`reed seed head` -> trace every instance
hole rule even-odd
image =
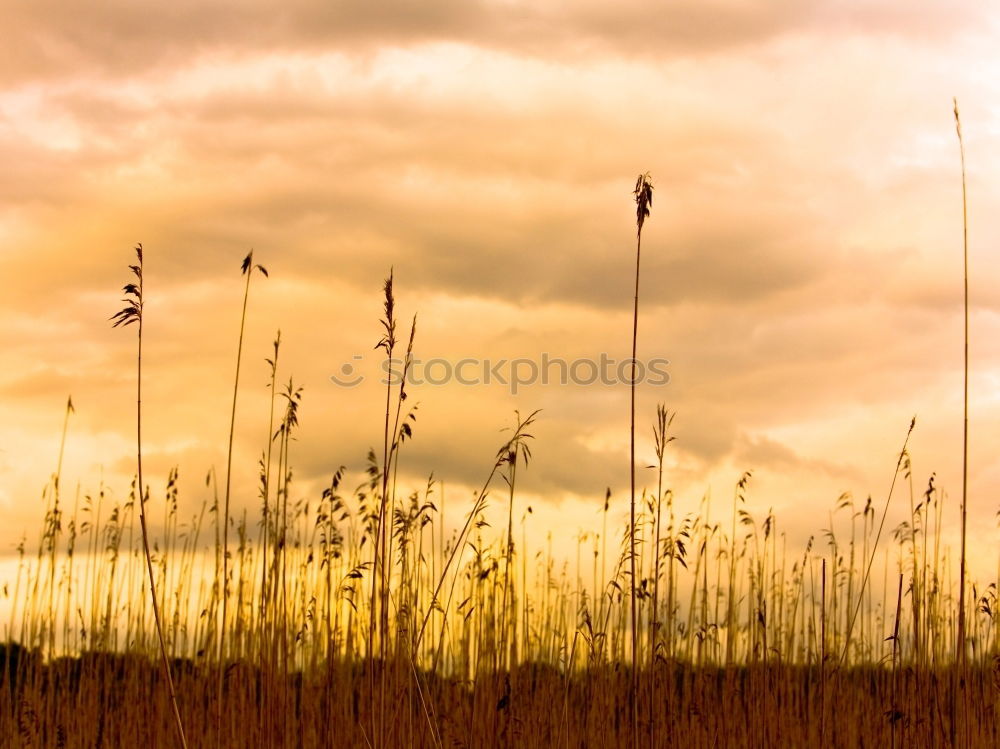
[[[637,208],[637,232],[640,234],[645,220],[650,214],[650,209],[652,204],[653,192],[653,186],[648,172],[638,176],[634,190],[634,195]]]

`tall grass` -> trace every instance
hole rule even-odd
[[[641,238],[643,225],[650,212],[653,188],[648,173],[639,175],[634,190],[634,197],[636,204],[636,262],[630,376],[630,513],[629,536],[631,657],[632,663],[631,697],[632,703],[632,746],[639,747],[638,709],[639,668],[640,664],[638,627],[636,559],[636,489],[635,438],[638,322],[641,249]]]
[[[675,414],[657,405],[650,445],[636,442],[634,386],[628,502],[606,490],[587,517],[565,519],[577,537],[575,566],[553,550],[552,534],[530,542],[534,511],[523,503],[523,479],[532,468],[536,411],[517,418],[483,462],[483,480],[464,502],[437,478],[416,479],[400,465],[415,424],[405,376],[391,379],[378,420],[384,442],[359,470],[337,468],[317,496],[306,496],[293,471],[302,392],[291,377],[279,388],[280,334],[266,363],[267,386],[255,395],[269,422],[260,450],[258,513],[236,495],[234,518],[212,470],[200,495],[181,497],[177,468],[154,499],[142,467],[142,252],[115,325],[138,323],[137,477],[127,498],[102,485],[67,502],[61,457],[45,495],[39,538],[22,542],[4,592],[11,600],[0,657],[0,734],[8,746],[387,747],[720,746],[997,746],[1000,724],[993,709],[1000,694],[996,580],[968,580],[960,548],[957,575],[946,543],[952,506],[932,473],[920,491],[908,446],[916,421],[910,423],[883,506],[836,496],[803,549],[751,487],[751,471],[733,477],[732,504],[676,493],[667,464]],[[392,273],[383,287],[381,352],[391,361],[399,349]],[[889,503],[903,481],[910,497],[904,521],[891,528]],[[414,355],[415,318],[396,375],[405,373]],[[72,408],[68,402],[59,446],[62,455]],[[643,213],[638,199],[637,281]],[[644,458],[656,471],[642,475],[634,468]],[[966,585],[975,604],[963,615]],[[638,292],[633,321],[633,354],[637,335]],[[224,529],[235,527],[233,549]]]
[[[105,744],[170,742],[157,697],[146,657],[165,653],[177,679],[177,701],[192,746],[215,746],[215,698],[219,669],[226,671],[227,746],[365,746],[366,740],[394,746],[618,745],[632,740],[631,660],[628,507],[609,498],[609,527],[622,528],[618,560],[605,575],[570,574],[550,548],[513,545],[511,494],[515,497],[532,429],[523,417],[512,435],[504,438],[480,487],[467,505],[440,512],[440,485],[431,482],[399,499],[393,523],[396,551],[388,567],[391,616],[386,658],[365,636],[373,602],[359,587],[370,581],[380,474],[350,490],[339,470],[315,501],[296,502],[288,485],[289,443],[279,434],[276,521],[254,541],[240,520],[240,543],[233,551],[226,661],[208,643],[217,642],[222,618],[210,616],[219,570],[213,535],[203,531],[211,494],[187,521],[177,521],[177,482],[172,476],[162,497],[144,499],[147,515],[158,504],[166,520],[149,540],[156,596],[139,597],[145,548],[140,535],[130,540],[135,514],[109,496],[86,497],[50,541],[57,547],[54,596],[49,590],[51,556],[21,558],[18,618],[8,625],[6,666],[12,675],[0,706],[0,730],[15,720],[25,699],[48,737],[62,724],[73,746],[94,746],[101,714]],[[685,497],[675,530],[662,518],[666,549],[676,549],[673,610],[669,593],[653,603],[653,588],[666,585],[669,562],[657,564],[654,532],[639,534],[637,601],[645,638],[638,707],[641,732],[659,745],[682,736],[691,746],[747,745],[767,738],[790,745],[943,745],[951,731],[949,711],[957,594],[943,543],[942,492],[933,484],[903,530],[875,545],[878,522],[854,523],[843,500],[835,499],[827,541],[793,557],[784,554],[778,519],[753,512],[746,481],[738,493],[736,542],[718,529],[731,519]],[[992,735],[996,641],[994,580],[979,586],[966,682],[969,742]],[[892,588],[901,573],[908,592],[922,575],[920,610],[926,653],[918,653],[910,599]],[[656,502],[637,505],[636,526],[656,529]],[[102,707],[68,691],[77,683],[109,697]],[[294,428],[295,385],[278,396],[287,402],[282,424]],[[50,620],[59,632],[54,657],[46,656]],[[504,476],[509,482],[495,508],[487,501]],[[597,537],[605,512],[598,501],[591,523]],[[119,689],[135,692],[133,703],[119,703]],[[848,545],[866,548],[852,562]],[[69,557],[70,543],[89,550]],[[874,557],[867,586],[859,584]],[[861,601],[852,633],[849,618]],[[875,586],[885,573],[894,583]]]
[[[239,383],[251,277],[256,269],[266,278],[268,274],[264,266],[253,263],[253,250],[251,250],[241,264],[241,272],[245,279],[245,283],[238,341],[226,461],[226,477],[222,521],[222,581],[222,621],[219,631],[219,657],[222,662],[226,657],[225,637],[228,608],[228,578],[230,507],[232,476],[232,464]],[[218,701],[219,716],[218,733],[221,741],[224,682],[220,671]]]
[[[964,661],[966,648],[966,618],[965,603],[966,581],[966,537],[967,515],[968,453],[968,397],[969,363],[969,295],[968,272],[968,225],[964,144],[957,98],[953,100],[956,131],[959,145],[961,168],[963,236],[963,318],[964,322],[963,339],[963,431],[962,476],[960,573],[957,651],[960,660]]]
[[[962,193],[963,243],[963,432],[962,455],[962,496],[961,500],[959,596],[956,649],[959,671],[956,677],[960,685],[964,685],[964,668],[967,656],[966,589],[967,579],[966,557],[967,545],[968,430],[969,419],[968,408],[969,374],[969,292],[968,259],[968,223],[965,155],[959,108],[956,97],[953,101],[953,111],[960,156]],[[952,743],[957,740],[955,728],[959,724],[957,699],[953,696],[952,707]],[[966,718],[966,712],[962,710],[962,718]]]
[[[139,499],[141,533],[144,556],[147,568],[154,619],[164,674],[175,719],[178,737],[181,745],[186,749],[187,745],[183,725],[178,706],[173,680],[171,675],[156,588],[146,515],[146,494],[144,488],[142,454],[142,354],[144,311],[143,248],[139,243],[135,249],[138,263],[129,267],[137,281],[127,284],[123,287],[125,307],[112,317],[113,327],[126,326],[137,323],[136,386],[136,430],[137,470],[136,487]]]

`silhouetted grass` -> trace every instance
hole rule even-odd
[[[177,468],[170,472],[160,506],[142,477],[142,252],[116,325],[138,324],[137,472],[129,499],[117,502],[103,488],[77,498],[70,513],[61,497],[61,456],[46,492],[37,555],[22,541],[0,662],[0,736],[9,747],[117,747],[187,745],[191,747],[520,747],[665,746],[718,747],[997,746],[1000,687],[996,581],[980,587],[961,572],[956,586],[943,543],[946,505],[932,473],[922,493],[914,489],[914,469],[904,441],[880,517],[870,499],[858,508],[849,494],[839,497],[803,551],[789,551],[779,517],[750,510],[751,472],[734,481],[732,508],[713,514],[709,501],[674,497],[665,461],[675,415],[659,404],[654,418],[655,487],[643,488],[635,479],[635,388],[631,400],[631,495],[620,501],[608,491],[594,509],[600,520],[577,537],[575,569],[547,548],[528,548],[526,527],[533,510],[518,503],[518,479],[528,469],[537,412],[521,417],[483,464],[484,480],[467,503],[445,509],[444,488],[432,477],[415,489],[400,485],[399,455],[414,431],[404,376],[386,387],[381,456],[370,450],[365,481],[351,490],[340,467],[319,496],[295,501],[292,449],[304,396],[292,378],[278,391],[279,333],[268,364],[269,426],[260,461],[260,514],[230,518],[230,469],[221,501],[213,470],[206,479],[206,497],[190,520],[180,518]],[[382,350],[390,360],[396,350],[396,301],[391,272],[383,288]],[[639,243],[652,192],[646,176],[637,181],[637,252],[633,355],[637,339]],[[909,518],[889,533],[885,527],[888,505],[900,484],[909,487]],[[162,507],[161,535],[152,538],[146,513]],[[233,430],[242,348],[241,332],[230,424]],[[412,361],[416,324],[414,317],[403,367]],[[66,438],[72,401],[67,402],[61,445]],[[243,265],[248,297],[252,256]],[[504,497],[491,515],[492,496]]]

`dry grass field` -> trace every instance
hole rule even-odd
[[[59,463],[41,499],[39,536],[22,544],[15,575],[4,590],[11,607],[0,651],[0,733],[5,747],[546,747],[912,747],[1000,745],[997,582],[967,579],[964,541],[965,505],[916,475],[907,448],[916,423],[901,425],[896,464],[885,466],[888,491],[862,503],[845,494],[825,510],[805,551],[787,550],[780,517],[748,510],[754,476],[745,472],[726,501],[676,501],[664,463],[674,436],[673,413],[661,405],[648,415],[631,400],[632,492],[625,497],[606,495],[597,528],[578,537],[575,561],[526,544],[532,510],[519,495],[519,476],[532,469],[533,426],[544,414],[521,414],[484,460],[478,493],[456,501],[432,478],[416,490],[397,483],[399,457],[414,437],[416,418],[403,380],[387,385],[380,423],[384,440],[369,453],[366,482],[346,487],[344,470],[335,471],[322,495],[296,500],[293,466],[302,393],[282,369],[280,336],[269,355],[270,427],[260,442],[258,513],[234,512],[232,442],[245,330],[240,329],[226,471],[207,475],[204,500],[192,517],[183,517],[176,470],[162,491],[151,490],[142,473],[144,254],[139,246],[116,325],[136,333],[136,471],[127,500],[98,490],[67,492]],[[398,320],[392,274],[384,285],[380,354],[410,363],[417,328]],[[641,233],[654,193],[647,176],[637,183],[636,294],[632,350],[641,349]],[[636,481],[635,433],[652,422],[658,466]],[[243,264],[243,323],[254,287],[268,276],[250,253]],[[943,531],[961,516],[964,544],[952,557],[942,543]],[[889,503],[908,504],[908,520],[892,529],[885,524]],[[63,446],[74,414],[67,402]]]

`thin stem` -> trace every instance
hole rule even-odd
[[[145,508],[146,494],[143,488],[142,439],[142,343],[143,321],[143,259],[141,243],[136,249],[139,265],[131,267],[138,280],[137,286],[131,284],[125,287],[126,295],[134,297],[134,301],[128,301],[129,306],[112,318],[115,322],[115,327],[138,322],[136,414],[137,464],[137,476],[140,510],[140,522],[143,547],[151,595],[155,626],[160,649],[161,659],[179,739],[183,749],[187,749],[187,743],[177,701],[175,689],[171,674],[161,620],[160,609],[156,592],[155,578],[151,557]]]
[[[968,271],[968,231],[966,174],[963,139],[957,99],[953,99],[956,130],[960,148],[962,188],[963,240],[964,333],[963,406],[963,454],[961,520],[960,583],[956,652],[960,665],[965,663],[965,649],[966,613],[965,609],[966,563],[967,495],[968,473],[968,394],[969,368],[969,294]]]
[[[841,658],[841,664],[846,662],[853,627],[862,603],[864,594],[883,528],[892,494],[900,472],[900,468],[907,449],[908,441],[914,429],[916,418],[914,417],[911,421],[904,443],[899,455],[885,505],[865,572],[858,594],[858,598],[848,625],[843,652]]]
[[[637,206],[637,229],[635,282],[630,379],[630,522],[629,527],[630,545],[630,603],[632,674],[631,682],[632,742],[636,748],[639,744],[638,719],[638,690],[639,680],[638,673],[639,659],[638,646],[636,581],[636,532],[635,497],[636,493],[635,470],[635,414],[637,335],[641,248],[641,233],[644,220],[649,214],[649,207],[652,201],[652,187],[647,174],[638,177],[634,193]]]

